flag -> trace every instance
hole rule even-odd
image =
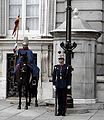
[[[18,15],[14,23],[15,24],[12,35],[16,36],[14,35],[16,35],[16,31],[19,25],[19,21],[20,15]]]

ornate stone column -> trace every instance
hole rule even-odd
[[[40,32],[42,36],[49,36],[49,31],[55,28],[55,23],[54,25],[55,21],[55,14],[56,10],[55,12],[56,8],[56,0],[43,0],[45,1],[42,0],[41,2],[41,6],[40,10],[41,8],[40,21]]]

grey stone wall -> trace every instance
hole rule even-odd
[[[85,1],[79,0],[72,0],[72,6],[73,8],[77,7],[79,9],[81,18],[85,19],[91,26],[94,29],[102,32],[103,34],[104,28],[103,29],[104,24],[103,22],[104,20],[104,16],[103,18],[104,13],[103,9],[104,3],[104,1],[100,0],[83,0]],[[103,55],[104,49],[103,50],[104,46],[104,41],[103,39],[104,35],[102,34],[102,36],[98,39],[97,46],[97,75],[104,75],[103,70],[104,72],[104,53]]]
[[[100,0],[72,0],[72,11],[74,8],[78,8],[79,12],[81,18],[85,20],[91,25],[92,29],[94,29],[100,31],[101,31],[102,35],[98,40],[97,45],[97,75],[104,75],[104,48],[104,39],[103,41],[104,35],[104,10],[103,12],[104,6],[104,1]],[[57,4],[56,17],[56,27],[60,25],[65,19],[65,12],[66,4],[66,0],[57,0]]]
[[[97,98],[95,96],[95,92],[94,92],[96,88],[95,86],[96,80],[96,73],[94,69],[95,69],[95,65],[96,61],[95,62],[96,53],[96,49],[95,44],[96,46],[96,39],[95,41],[93,37],[92,39],[90,35],[85,38],[83,33],[83,36],[82,36],[78,38],[77,36],[76,40],[73,36],[73,41],[74,39],[77,44],[77,48],[73,51],[75,52],[74,57],[74,59],[72,59],[72,65],[74,69],[72,76],[72,90],[73,90],[72,92],[73,98],[78,99],[93,99]],[[81,34],[80,32],[79,34]]]

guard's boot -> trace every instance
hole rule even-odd
[[[21,109],[21,105],[18,105],[17,109]]]

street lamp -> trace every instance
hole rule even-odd
[[[69,66],[69,75],[70,87],[71,85],[72,73],[73,69],[71,65],[71,60],[73,51],[72,53],[72,50],[78,45],[74,42],[75,43],[71,43],[71,9],[72,11],[71,4],[71,0],[67,0],[66,16],[66,42],[64,45],[63,41],[60,45],[64,51],[66,55],[66,64],[70,65]],[[71,90],[73,89],[68,89],[67,92],[67,107],[72,108],[73,107],[73,103],[72,92]]]

